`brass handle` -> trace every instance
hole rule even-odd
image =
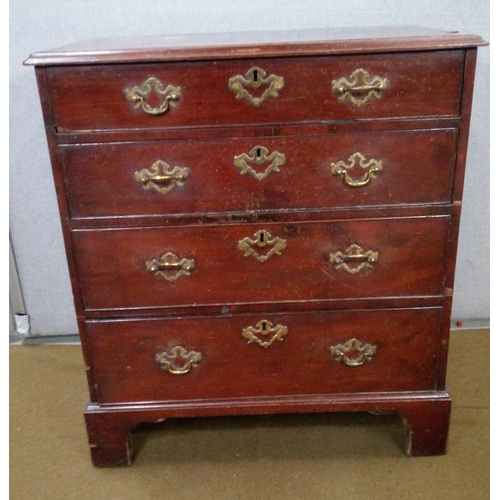
[[[381,97],[380,92],[386,89],[388,84],[388,79],[377,76],[370,77],[369,72],[361,68],[357,68],[350,76],[350,81],[344,77],[332,81],[332,92],[337,96],[339,101],[343,101],[347,99],[353,104],[358,107],[362,106],[372,99],[378,99]],[[362,97],[356,97],[360,94],[367,94]]]
[[[365,267],[372,268],[374,263],[378,260],[379,253],[370,250],[365,252],[363,250],[359,245],[353,244],[346,249],[345,253],[338,251],[329,255],[330,263],[334,264],[336,269],[343,269],[352,274],[358,273],[362,269]],[[358,264],[353,267],[348,264],[352,263]]]
[[[272,238],[271,234],[265,230],[259,230],[254,235],[253,239],[246,237],[238,242],[238,249],[244,253],[244,257],[252,256],[261,263],[270,258],[273,254],[280,255],[282,249],[286,248],[286,240],[282,239],[278,237]],[[253,248],[254,246],[260,249],[270,246],[273,247],[265,254],[259,253]]]
[[[367,361],[371,361],[377,350],[376,344],[363,344],[357,339],[353,338],[344,344],[340,344],[330,347],[330,353],[336,361],[342,361],[346,366],[357,367],[362,365]],[[358,354],[358,356],[354,357],[347,355],[353,352]]]
[[[177,87],[172,85],[168,85],[164,87],[160,80],[154,77],[150,77],[140,86],[135,86],[124,90],[125,95],[127,100],[134,103],[136,108],[141,108],[147,113],[153,115],[159,115],[168,111],[171,107],[175,107],[177,101],[179,101],[181,97],[181,87]],[[152,107],[146,102],[145,97],[147,97],[154,91],[159,98],[163,97],[163,100],[159,107]]]
[[[145,189],[153,189],[162,194],[166,194],[176,186],[183,186],[186,179],[189,173],[187,168],[175,166],[171,168],[167,163],[160,160],[158,160],[149,169],[144,169],[135,173],[135,177],[136,181],[142,183]]]
[[[171,349],[169,353],[165,352],[156,354],[155,359],[156,363],[159,364],[162,370],[167,371],[175,375],[180,375],[188,373],[192,367],[196,367],[202,358],[201,353],[194,351],[188,351],[181,346],[176,346]],[[172,362],[179,359],[186,361],[182,366],[178,367]]]
[[[263,146],[255,146],[248,154],[244,153],[234,158],[234,165],[240,169],[242,175],[249,173],[251,176],[260,181],[267,177],[272,171],[279,172],[279,167],[285,163],[286,159],[285,155],[276,151],[270,154],[269,153],[268,149]],[[271,163],[264,172],[257,173],[249,164],[250,163],[260,166],[271,161]]]
[[[260,106],[264,102],[267,97],[277,97],[279,92],[284,86],[284,81],[283,77],[272,74],[272,75],[267,76],[265,71],[261,68],[257,67],[251,67],[245,75],[236,75],[230,78],[228,85],[229,90],[235,93],[238,100],[243,98],[256,107]],[[252,96],[245,87],[246,86],[252,89],[257,89],[264,85],[269,85],[269,87],[258,97]]]
[[[263,348],[268,348],[274,341],[283,341],[283,337],[288,334],[288,326],[278,325],[274,326],[269,320],[262,320],[255,326],[250,326],[242,329],[242,337],[248,339],[248,344],[255,343]],[[270,334],[274,334],[269,340],[265,341],[261,340],[257,335],[266,336]]]
[[[371,159],[368,161],[366,157],[360,153],[356,152],[350,156],[347,163],[341,161],[331,164],[331,168],[332,174],[337,175],[343,179],[346,184],[351,187],[362,187],[369,183],[371,179],[375,178],[376,174],[382,170],[382,161],[380,160]],[[354,168],[357,162],[362,169],[369,169],[359,180],[355,180],[349,176],[348,171]]]
[[[195,264],[194,260],[185,258],[179,259],[173,252],[168,252],[159,259],[153,259],[152,261],[146,262],[146,267],[147,271],[151,272],[158,276],[161,276],[168,281],[174,281],[183,276],[189,276],[194,268]]]

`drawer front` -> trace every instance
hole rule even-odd
[[[412,310],[298,313],[259,315],[240,315],[225,317],[210,317],[87,322],[91,348],[91,355],[101,403],[162,401],[175,400],[311,394],[429,390],[435,389],[441,315],[441,308]]]
[[[61,148],[65,167],[69,204],[72,217],[114,216],[291,208],[349,207],[358,206],[450,202],[453,175],[456,130],[339,134],[299,137],[272,137],[199,141],[183,141],[67,146]]]
[[[137,229],[75,230],[72,234],[84,305],[88,309],[157,308],[180,305],[223,304],[349,298],[424,295],[437,295],[442,293],[445,254],[449,221],[448,215],[426,218],[404,218],[326,222],[225,225]]]
[[[58,131],[77,131],[172,127],[190,125],[223,125],[272,123],[430,116],[455,116],[459,114],[460,91],[464,58],[464,51],[439,51],[395,54],[253,59],[205,62],[57,67],[47,69],[55,122]]]

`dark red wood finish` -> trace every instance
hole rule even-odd
[[[72,218],[215,212],[242,211],[383,205],[450,203],[455,155],[456,130],[444,130],[397,132],[354,134],[335,134],[299,137],[267,137],[242,139],[201,141],[175,141],[152,143],[107,144],[65,146],[61,148],[65,169],[70,210]],[[356,188],[350,186],[337,175],[332,175],[332,163],[345,162],[356,152],[361,152],[367,161],[374,159],[382,162],[382,170],[364,186]],[[243,175],[234,163],[234,158],[258,146],[285,155],[285,163],[276,171],[270,171],[264,179],[258,180],[249,173]],[[182,186],[174,186],[168,193],[160,193],[152,188],[145,189],[142,183],[136,180],[136,173],[150,168],[158,160],[166,162],[170,167],[179,166],[188,169],[188,175]],[[362,179],[367,170],[360,167],[358,160],[349,175],[355,180]],[[247,162],[256,172],[262,175],[271,165],[271,160],[260,166]]]
[[[182,126],[216,126],[225,125],[346,120],[366,118],[383,118],[441,116],[458,116],[460,103],[460,88],[464,56],[464,51],[440,51],[429,53],[410,53],[370,56],[365,55],[276,59],[268,60],[244,60],[162,64],[58,67],[48,69],[55,125],[60,132],[144,128],[164,128]],[[165,85],[181,86],[182,96],[176,107],[158,116],[149,115],[126,99],[124,89],[140,86],[150,77],[155,77]],[[257,108],[243,98],[239,100],[228,88],[229,79],[236,75],[244,75],[253,67],[261,67],[267,73],[284,77],[284,86],[277,97],[269,97]],[[332,80],[347,78],[358,68],[364,68],[370,75],[388,79],[387,89],[382,91],[383,97],[358,107],[347,101],[340,101],[332,92]],[[258,96],[264,92],[264,86],[253,93]],[[157,107],[158,100],[150,104]]]
[[[442,217],[366,220],[362,219],[336,222],[320,222],[305,224],[253,224],[89,231],[85,230],[72,232],[84,302],[86,310],[163,307],[192,304],[218,304],[264,302],[270,303],[293,300],[436,295],[442,293],[449,217]],[[238,242],[247,237],[252,238],[259,230],[266,230],[274,238],[278,237],[286,242],[286,248],[262,262],[238,249]],[[194,268],[189,276],[182,276],[174,281],[169,281],[148,271],[145,264],[161,257],[170,251],[180,258],[194,259]],[[371,268],[365,267],[355,274],[336,268],[329,260],[329,256],[339,251],[344,253],[353,244],[360,245],[364,251],[378,252],[378,259]],[[259,249],[254,245],[260,255],[267,255],[275,244]]]
[[[76,132],[59,132],[53,136],[55,140],[60,146],[106,143],[110,142],[117,143],[182,140],[192,141],[199,140],[250,138],[259,138],[275,136],[292,136],[296,137],[311,136],[318,136],[330,134],[356,134],[368,132],[397,132],[417,130],[440,129],[460,129],[461,120],[459,116],[453,117],[426,117],[413,120],[400,118],[388,120],[361,119],[353,121],[340,121],[308,123],[226,126],[212,127],[186,127],[151,129],[131,129]]]
[[[36,75],[45,127],[56,192],[58,206],[59,210],[68,266],[69,270],[74,301],[84,360],[90,396],[91,400],[96,400],[97,396],[96,386],[93,372],[91,368],[91,364],[89,350],[89,341],[85,331],[85,317],[79,283],[71,240],[69,212],[67,201],[62,161],[59,148],[57,146],[57,139],[53,132],[52,115],[50,101],[50,89],[47,82],[47,76],[45,70],[36,67]]]
[[[211,60],[264,57],[329,54],[368,54],[428,50],[463,49],[488,45],[480,36],[452,31],[444,31],[416,26],[372,26],[370,27],[352,27],[313,29],[184,34],[151,36],[103,38],[77,42],[54,50],[38,52],[30,56],[24,64],[44,66],[72,65],[77,64],[142,63],[146,61],[176,61]]]
[[[85,416],[93,462],[99,466],[129,465],[132,461],[130,432],[137,424],[177,417],[299,412],[346,411],[397,412],[410,424],[406,452],[413,456],[445,453],[451,404],[445,385],[454,272],[477,46],[486,44],[480,37],[415,28],[378,30],[369,29],[271,33],[150,39],[141,49],[139,40],[103,42],[36,54],[26,62],[36,68],[91,396]],[[124,87],[141,84],[149,75],[182,87],[183,95],[177,109],[160,116],[146,115],[124,99]],[[229,78],[255,65],[285,78],[284,89],[257,108],[235,97],[227,88]],[[331,79],[347,77],[359,66],[390,81],[382,96],[361,107],[338,101],[331,91]],[[383,160],[383,170],[364,188],[348,188],[331,176],[330,165],[356,152]],[[132,177],[158,159],[189,168],[188,181],[165,196],[145,190]],[[261,182],[238,172],[232,159],[257,144],[286,154],[286,164]],[[183,376],[163,372],[153,360],[157,350],[175,345],[202,351],[202,363]],[[352,339],[376,343],[378,350],[372,361],[355,368],[342,365],[326,355],[330,344]],[[262,229],[287,241],[286,249],[262,263],[239,252],[237,241]],[[375,265],[352,275],[334,268],[327,255],[355,243],[380,254]],[[196,260],[194,272],[171,283],[146,271],[145,262],[169,252]],[[264,349],[241,338],[241,329],[262,320],[288,323],[288,336]]]
[[[92,357],[98,385],[100,403],[116,403],[229,398],[290,395],[356,393],[435,389],[437,360],[442,308],[412,310],[331,312],[319,314],[300,313],[183,318],[134,321],[90,321],[87,326],[93,345]],[[185,375],[176,375],[163,370],[155,361],[155,355],[166,352],[179,345],[187,350],[201,353],[203,359]],[[330,347],[345,343],[354,337],[377,347],[372,360],[356,367],[348,366],[334,359],[330,353]],[[276,340],[265,349],[256,343],[249,344],[242,336],[242,329],[255,325],[263,319],[287,327],[288,331],[281,341]],[[264,341],[270,341],[272,334],[257,336]],[[171,361],[178,368],[185,364],[184,360]]]
[[[146,422],[153,423],[162,422],[167,418],[203,416],[236,415],[307,412],[343,412],[366,411],[383,414],[394,412],[400,414],[407,424],[407,435],[405,451],[410,456],[442,455],[446,453],[450,420],[451,400],[445,391],[415,391],[369,394],[287,396],[268,398],[240,398],[198,401],[195,405],[191,402],[175,401],[170,403],[154,404],[100,405],[89,403],[85,415],[93,464],[104,467],[130,465],[134,457],[130,433],[139,423]]]

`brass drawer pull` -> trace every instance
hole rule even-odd
[[[172,85],[168,85],[163,88],[161,81],[154,77],[150,77],[140,86],[135,86],[124,90],[125,95],[127,100],[134,103],[136,108],[142,108],[144,112],[153,115],[159,115],[168,111],[171,107],[175,107],[177,101],[179,101],[181,97],[181,87],[177,87]],[[159,107],[152,107],[144,100],[154,91],[159,98],[163,97],[163,100]]]
[[[248,340],[248,344],[255,343],[263,348],[267,348],[275,341],[283,341],[283,337],[288,334],[288,326],[278,325],[274,326],[269,320],[262,320],[255,326],[250,326],[242,329],[242,337]],[[270,334],[274,334],[269,340],[265,341],[261,340],[257,335],[266,336]]]
[[[365,252],[363,250],[359,245],[353,244],[346,249],[345,253],[338,251],[329,255],[330,263],[334,264],[336,269],[343,269],[352,274],[358,273],[362,269],[365,267],[372,268],[374,263],[378,260],[379,253],[370,250]],[[351,263],[359,263],[353,267],[349,265]]]
[[[244,253],[244,257],[252,256],[261,263],[265,261],[275,254],[279,256],[284,248],[286,248],[286,240],[282,239],[278,237],[272,238],[271,234],[265,230],[259,230],[254,235],[254,239],[246,237],[238,242],[238,249]],[[260,249],[268,246],[272,244],[272,248],[265,254],[260,254],[251,247],[255,246]]]
[[[346,366],[355,367],[361,366],[367,361],[371,361],[377,350],[376,345],[367,343],[363,345],[358,339],[353,338],[344,344],[340,344],[330,347],[330,353],[334,358],[337,361],[343,362]],[[354,352],[359,356],[353,357],[347,355]]]
[[[279,167],[285,164],[286,159],[285,155],[276,151],[270,154],[269,153],[268,149],[263,146],[255,146],[248,154],[244,153],[235,157],[234,160],[234,165],[241,170],[241,175],[249,173],[251,176],[260,181],[267,177],[272,172],[280,172]],[[260,166],[271,161],[271,163],[264,172],[257,173],[249,164],[250,163]]]
[[[146,263],[146,269],[158,276],[161,276],[168,281],[174,281],[183,276],[189,276],[194,268],[195,264],[194,260],[184,258],[180,260],[173,252],[168,252],[162,256],[159,260],[155,259]]]
[[[155,359],[156,363],[159,364],[162,370],[167,371],[175,375],[180,375],[188,373],[192,367],[197,367],[202,358],[201,353],[194,351],[188,351],[181,346],[176,346],[171,349],[169,353],[165,352],[156,354]],[[176,363],[172,362],[180,359],[186,362],[181,366],[176,368]]]
[[[145,189],[153,189],[162,194],[165,194],[172,190],[174,186],[183,186],[189,172],[187,168],[175,166],[171,168],[167,163],[160,160],[158,160],[149,169],[144,169],[135,173],[135,177],[136,181],[142,183]]]
[[[368,160],[363,154],[356,152],[350,156],[347,163],[341,161],[331,164],[331,168],[332,174],[337,175],[343,179],[346,184],[351,187],[360,187],[364,186],[370,182],[372,178],[375,178],[376,174],[382,170],[382,161],[373,159]],[[354,168],[357,162],[362,169],[369,169],[364,174],[360,180],[354,180],[349,176],[348,171]]]
[[[256,107],[260,106],[268,96],[277,97],[279,92],[284,86],[284,78],[273,74],[266,77],[266,72],[262,69],[258,67],[253,67],[244,75],[237,75],[230,78],[228,85],[229,90],[235,93],[238,100],[243,98]],[[268,88],[262,93],[260,97],[255,97],[251,95],[245,87],[246,86],[252,89],[257,89],[264,85],[269,85]]]
[[[339,101],[343,101],[347,99],[353,104],[358,107],[362,106],[372,99],[378,99],[381,97],[380,92],[387,88],[388,80],[379,76],[370,77],[369,72],[361,68],[357,68],[350,76],[351,81],[344,77],[332,81],[332,92],[337,96]]]

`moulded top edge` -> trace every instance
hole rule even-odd
[[[346,54],[360,52],[388,52],[414,50],[437,50],[483,46],[488,44],[480,36],[410,26],[403,27],[332,28],[326,29],[278,31],[213,33],[155,36],[102,38],[77,43],[52,50],[37,52],[31,55],[23,64],[30,65],[107,64],[111,63],[167,61],[267,57],[320,54]]]

